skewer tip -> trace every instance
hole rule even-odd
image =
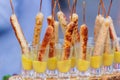
[[[42,0],[40,0],[40,7],[39,11],[41,12],[42,6]]]
[[[85,25],[86,21],[86,1],[83,1],[82,5],[83,9],[83,22]]]
[[[12,2],[12,0],[10,0],[10,5],[12,10],[12,14],[14,14],[14,8]]]

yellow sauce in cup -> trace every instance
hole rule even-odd
[[[32,60],[27,58],[25,55],[22,55],[22,66],[24,70],[31,70],[32,68]]]
[[[55,57],[51,58],[49,58],[47,62],[48,69],[51,70],[55,70],[57,67],[57,58]]]
[[[101,67],[102,61],[102,56],[92,56],[91,59],[90,64],[92,68],[96,68],[96,69]]]
[[[82,72],[84,72],[88,70],[90,63],[89,61],[80,59],[78,60],[77,61],[77,69]]]
[[[47,62],[35,61],[33,61],[33,67],[34,71],[38,72],[39,73],[44,73],[46,71],[47,67]]]
[[[104,53],[103,56],[103,64],[104,66],[108,66],[112,65],[114,57],[114,56],[115,55],[111,54]]]
[[[71,59],[71,68],[74,68],[76,64],[76,59],[77,58],[73,57]]]
[[[57,62],[57,67],[60,72],[65,73],[69,71],[71,67],[71,60],[62,60]]]
[[[120,63],[120,52],[115,52],[114,55],[114,59],[115,63]]]

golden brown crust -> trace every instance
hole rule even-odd
[[[53,20],[52,16],[48,16],[47,21],[48,25],[54,26],[54,18]]]
[[[41,61],[42,61],[43,57],[44,57],[46,48],[48,45],[51,39],[53,32],[53,27],[52,26],[48,26],[46,30],[46,32],[41,45],[40,48],[38,55],[38,60]]]
[[[67,28],[67,24],[68,24],[65,14],[61,11],[60,11],[57,13],[58,19],[62,28],[63,33],[64,35]]]
[[[110,34],[108,30],[107,36],[105,42],[105,49],[104,53],[110,54],[111,52],[111,45],[110,38]]]
[[[88,34],[88,29],[86,24],[83,24],[80,28],[80,37],[81,35],[80,40],[80,48],[81,46],[80,50],[81,50],[80,52],[81,56],[80,54],[81,58],[81,59],[86,60],[86,56],[87,48]]]
[[[98,36],[98,37],[95,44],[94,51],[93,55],[98,56],[100,56],[102,54],[105,41],[105,39],[106,39],[109,28],[110,24],[110,21],[107,17],[104,21],[104,23],[103,23],[99,33]]]
[[[55,43],[58,43],[59,39],[59,22],[57,21],[54,22],[55,32]]]
[[[39,44],[40,36],[41,31],[43,22],[43,14],[39,12],[36,17],[36,21],[34,29],[34,33],[32,45],[34,46]]]
[[[119,41],[118,41],[116,32],[114,26],[112,18],[109,16],[108,17],[110,20],[111,21],[109,30],[110,32],[110,39],[111,37],[112,41],[116,41],[115,46],[116,51],[120,51]]]
[[[21,28],[19,23],[15,14],[12,14],[11,18],[10,16],[10,21],[13,28],[16,36],[21,47],[23,55],[25,52],[26,54],[29,52],[28,45],[28,44],[24,36]]]
[[[67,60],[69,58],[70,54],[70,50],[72,43],[72,38],[73,30],[75,26],[74,22],[70,22],[67,26],[68,27],[65,34],[64,38],[64,42],[63,46],[64,44],[64,49],[62,58],[63,60]]]
[[[78,16],[75,12],[73,15],[72,13],[72,19],[70,16],[71,22],[72,20],[75,24],[75,26],[73,34],[73,39],[74,37],[73,43],[78,42],[80,42],[80,36],[78,28]]]
[[[109,15],[108,18],[109,18],[111,22],[110,25],[110,30],[109,28],[110,32],[110,37],[113,41],[116,40],[117,36],[115,31],[112,19]]]
[[[94,32],[94,41],[96,42],[99,32],[101,28],[102,24],[104,21],[104,17],[101,15],[97,15],[95,23]]]
[[[49,58],[56,56],[55,55],[55,24],[54,26],[55,22],[53,18],[52,20],[52,16],[50,16],[47,18],[48,24],[49,25],[53,27],[53,32],[52,37],[50,41],[50,45],[48,46],[50,46],[49,53]]]
[[[80,36],[78,28],[78,26],[77,24],[74,30],[75,38],[75,42],[80,42]]]

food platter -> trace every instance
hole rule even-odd
[[[20,24],[14,11],[14,7],[12,3],[12,0],[10,0],[11,7],[12,11],[12,14],[10,18],[10,21],[16,37],[20,45],[21,49],[21,57],[22,67],[21,74],[14,76],[10,77],[9,80],[40,80],[44,80],[48,79],[49,80],[53,79],[58,80],[119,80],[120,78],[120,42],[116,33],[113,20],[110,14],[111,9],[113,0],[108,1],[111,3],[108,6],[108,11],[106,11],[103,0],[100,0],[98,6],[98,13],[95,20],[94,32],[94,36],[92,42],[90,42],[88,38],[89,38],[89,31],[88,26],[86,20],[87,19],[86,14],[86,1],[83,0],[82,5],[82,12],[83,22],[81,26],[80,24],[80,30],[78,27],[78,21],[79,23],[78,17],[79,17],[76,10],[77,0],[73,0],[72,6],[70,6],[70,0],[68,0],[68,7],[70,12],[69,19],[69,21],[66,17],[66,16],[62,10],[58,0],[53,0],[51,1],[52,5],[52,8],[51,15],[47,17],[47,23],[48,25],[44,36],[42,40],[42,42],[40,42],[40,36],[43,26],[44,15],[41,10],[42,8],[42,0],[40,0],[40,7],[39,11],[36,16],[35,20],[36,20],[34,29],[33,38],[32,44],[29,45],[22,31]],[[62,30],[62,32],[64,37],[62,42],[60,42],[59,33],[59,26]],[[58,6],[59,11],[55,14],[56,6]],[[54,17],[57,16],[58,20]]]

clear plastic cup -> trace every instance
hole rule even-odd
[[[91,47],[87,47],[86,50],[86,56],[84,60],[81,55],[82,53],[80,46],[82,45],[78,44],[77,44],[75,48],[75,51],[77,55],[76,60],[77,76],[77,79],[80,80],[88,80],[90,76],[89,67],[90,69],[90,59]]]
[[[22,77],[26,79],[32,79],[33,77],[33,68],[32,64],[33,56],[32,57],[33,50],[33,46],[31,45],[29,45],[29,53],[26,53],[22,54],[22,59],[21,57],[22,65]]]
[[[56,49],[61,47],[61,44],[60,43],[56,43],[55,45],[54,52],[55,51],[54,55],[55,54],[54,56],[48,58],[47,65],[47,72],[46,72],[48,80],[49,79],[57,79],[58,77],[57,63],[58,58],[57,60],[57,54],[58,54],[57,50],[55,50]],[[51,49],[50,47],[49,50]],[[49,52],[49,54],[50,54],[50,53]]]
[[[91,78],[95,77],[93,78],[98,78],[99,79],[102,74],[102,60],[103,60],[102,56],[104,48],[104,45],[103,47],[99,49],[100,53],[99,55],[96,55],[94,51],[95,51],[95,44],[93,40],[90,41],[92,42],[88,42],[89,46],[91,47],[90,60],[90,76]]]
[[[76,78],[77,76],[76,61],[76,58],[77,54],[76,56],[77,52],[75,51],[75,47],[76,43],[73,47],[72,53],[71,56],[71,69],[70,70],[71,78]]]
[[[68,56],[68,59],[63,59],[63,55],[65,51],[69,52],[70,55],[72,52],[72,48],[69,48],[65,49],[62,47],[58,48],[55,49],[57,54],[58,54],[57,58],[58,58],[57,64],[58,74],[58,80],[70,80],[70,76],[71,62],[71,57],[70,59],[71,55]]]
[[[113,68],[114,54],[114,48],[112,44],[113,43],[105,43],[106,45],[104,47],[103,60],[103,64],[102,71],[103,69],[102,74],[104,75],[108,75],[113,73]]]
[[[57,69],[57,57],[55,56],[56,57],[48,58],[47,65],[47,70],[46,75],[47,73],[47,78],[52,79],[57,79],[58,72]]]
[[[102,55],[98,56],[91,56],[90,64],[91,68],[90,71],[91,77],[100,77],[102,74]]]
[[[47,66],[47,62],[48,58],[49,48],[41,49],[40,48],[39,46],[38,52],[34,55],[35,56],[33,60],[33,65],[34,75],[34,79],[46,80],[46,76],[47,78],[46,74]],[[41,51],[45,50],[45,54],[42,60],[40,62],[38,59],[38,53],[40,50],[43,50]]]
[[[115,41],[114,44],[115,49],[114,54],[114,72],[117,72],[115,73],[120,72],[120,41],[119,39]],[[119,46],[116,50],[116,45],[118,45]]]

